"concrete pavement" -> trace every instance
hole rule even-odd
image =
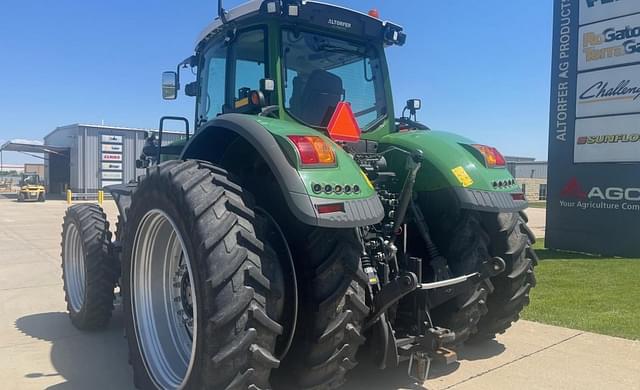
[[[94,333],[80,332],[71,326],[66,313],[62,289],[60,262],[60,242],[61,223],[66,204],[60,201],[49,201],[45,203],[20,203],[0,197],[0,389],[132,389],[132,373],[127,361],[127,348],[123,336],[122,313],[118,308],[107,331]],[[494,341],[465,347],[459,351],[460,362],[448,366],[435,365],[425,387],[429,389],[640,389],[640,343],[632,341],[524,321],[520,321],[509,331]],[[388,389],[420,389],[406,377],[406,365],[399,368],[382,372],[361,366],[352,373],[345,390]],[[113,202],[105,202],[105,208],[112,221],[117,217]],[[532,223],[538,210],[529,213]]]

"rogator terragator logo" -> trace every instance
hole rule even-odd
[[[596,61],[614,57],[619,57],[636,54],[640,54],[640,25],[628,25],[623,28],[608,27],[599,32],[588,31],[583,34],[583,50],[586,62]]]
[[[591,209],[598,209],[631,212],[640,212],[640,188],[606,187],[594,186],[587,192],[576,177],[572,177],[567,183],[561,192],[560,206],[567,208],[576,208],[584,210]]]

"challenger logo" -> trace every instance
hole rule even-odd
[[[631,143],[640,143],[640,133],[633,134],[625,134],[605,135],[583,136],[577,138],[576,143],[578,145],[587,145],[608,144]]]
[[[628,212],[640,212],[640,188],[604,187],[594,186],[587,193],[576,177],[572,177],[567,183],[560,193],[561,198],[560,202],[560,206],[566,208],[575,208],[583,210],[591,209],[621,211]]]
[[[580,104],[614,100],[631,100],[635,101],[640,99],[640,85],[632,84],[632,80],[622,80],[616,85],[612,85],[604,81],[599,81],[588,87],[584,92],[579,95]]]

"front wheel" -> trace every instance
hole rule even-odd
[[[194,161],[171,161],[152,168],[134,193],[128,215],[122,267],[123,275],[122,282],[127,336],[136,387],[144,389],[226,389],[269,388],[270,371],[280,364],[274,354],[277,336],[283,331],[279,321],[282,311],[283,281],[277,257],[258,229],[257,217],[251,207],[251,197],[238,185],[231,181],[226,171],[205,163]]]

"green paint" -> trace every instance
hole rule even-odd
[[[290,162],[297,167],[300,176],[304,183],[308,193],[313,196],[321,198],[341,200],[369,198],[375,194],[374,190],[368,185],[359,166],[354,161],[343,149],[323,134],[313,129],[304,126],[296,122],[256,116],[254,119],[268,131],[272,134],[285,153]],[[304,168],[300,166],[297,151],[287,137],[291,135],[307,135],[318,136],[333,147],[337,163],[336,167],[322,168]],[[312,188],[314,184],[329,185],[342,185],[359,186],[361,190],[358,194],[337,194],[314,193]]]
[[[451,133],[435,131],[410,131],[388,134],[378,138],[381,145],[380,150],[382,151],[394,146],[410,151],[420,150],[424,153],[425,161],[416,181],[416,191],[431,191],[451,187],[464,187],[451,170],[461,166],[474,183],[467,187],[478,190],[512,192],[520,187],[516,185],[495,190],[492,184],[495,181],[501,181],[513,179],[511,175],[506,168],[488,168],[473,154],[462,145],[469,145],[475,143],[465,138]],[[390,168],[399,173],[405,171],[404,167],[406,159],[402,153],[396,151],[388,153],[387,158]]]
[[[294,119],[285,111],[284,80],[281,51],[281,23],[275,19],[260,23],[253,23],[241,26],[242,29],[258,26],[266,26],[267,33],[268,77],[275,81],[276,89],[271,96],[271,102],[279,106],[279,119],[251,116],[273,136],[292,165],[296,167],[309,195],[330,199],[354,199],[365,198],[375,195],[363,176],[362,171],[353,160],[341,147],[330,140],[325,133],[305,126]],[[432,191],[447,188],[464,186],[460,179],[451,171],[458,168],[458,176],[462,167],[463,176],[472,178],[473,184],[466,183],[469,188],[480,190],[513,192],[518,189],[517,185],[496,189],[493,185],[493,181],[503,181],[513,179],[506,169],[487,168],[465,145],[472,144],[470,140],[450,133],[431,131],[412,131],[397,133],[395,127],[392,88],[382,42],[369,42],[380,51],[382,71],[385,76],[384,89],[388,115],[377,127],[362,134],[362,138],[380,143],[379,151],[383,151],[393,146],[410,151],[420,149],[424,152],[425,161],[416,181],[415,191]],[[326,168],[304,168],[300,166],[297,151],[287,137],[289,135],[314,135],[319,136],[332,145],[337,159],[337,166]],[[358,185],[361,189],[360,194],[340,195],[313,192],[313,184],[348,185]],[[406,155],[396,151],[386,154],[389,168],[398,174],[400,187],[406,174]],[[305,27],[305,30],[322,33],[327,31],[316,27]],[[163,156],[163,160],[177,157],[179,156]]]

